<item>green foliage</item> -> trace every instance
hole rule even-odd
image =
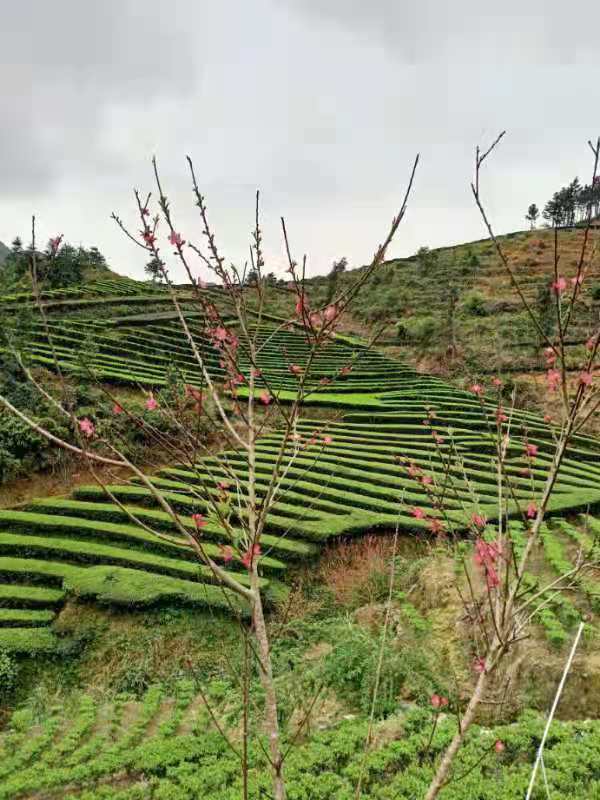
[[[49,468],[60,462],[62,455],[56,448],[52,447],[46,438],[34,431],[23,421],[7,413],[0,413],[0,484],[7,482],[20,475],[29,473],[33,470],[40,470]],[[58,426],[51,420],[46,420],[50,429],[56,433]]]
[[[465,312],[473,316],[486,316],[488,312],[487,309],[487,299],[480,292],[473,291],[466,295],[462,304]]]
[[[416,259],[418,267],[422,274],[424,274],[436,268],[438,261],[438,255],[437,251],[431,250],[427,247],[421,247],[416,254]]]
[[[352,625],[341,625],[337,632],[335,647],[324,660],[322,676],[324,683],[365,713],[370,711],[379,663],[379,639],[363,628]],[[388,644],[382,666],[375,710],[378,717],[387,716],[398,708],[399,699],[406,684],[410,680],[410,696],[425,698],[434,684],[434,675],[430,659],[424,649],[412,642],[407,647],[407,642],[400,641]]]
[[[412,317],[403,322],[406,334],[406,338],[410,341],[420,345],[429,344],[433,338],[437,335],[439,326],[438,320],[434,316]]]
[[[9,653],[4,650],[0,649],[0,700],[5,700],[8,695],[12,692],[17,682],[18,668],[14,659]]]
[[[18,800],[37,795],[60,796],[61,790],[73,791],[86,800],[195,800],[199,797],[239,800],[241,793],[240,765],[216,730],[211,730],[204,714],[189,734],[178,732],[196,693],[188,680],[177,683],[174,700],[167,707],[161,687],[151,686],[137,706],[135,718],[124,724],[124,711],[131,698],[126,695],[118,696],[112,711],[112,724],[94,728],[100,709],[90,697],[83,696],[71,714],[56,709],[38,723],[27,710],[15,713],[2,743],[4,755],[0,769],[0,800]],[[329,729],[317,732],[291,747],[284,766],[289,800],[353,800],[360,775],[364,800],[414,800],[424,795],[437,759],[456,727],[453,717],[442,718],[428,748],[432,719],[430,712],[415,707],[395,720],[396,735],[377,737],[366,755],[364,746],[369,724],[365,718],[348,719]],[[491,729],[473,727],[455,765],[454,777],[443,791],[450,800],[523,800],[545,719],[528,712],[511,725],[499,725]],[[600,780],[597,755],[600,748],[600,724],[596,721],[566,723],[555,720],[546,746],[544,758],[550,796],[589,800],[597,796]],[[249,797],[267,796],[270,790],[266,756],[255,739],[251,738],[249,757]],[[547,796],[541,780],[534,800]],[[498,739],[506,746],[500,755],[493,750]]]
[[[538,219],[540,215],[539,209],[535,203],[532,203],[528,208],[525,218],[530,224],[532,229],[534,228]]]

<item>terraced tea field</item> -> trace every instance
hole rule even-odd
[[[263,585],[272,603],[286,596],[295,561],[315,558],[321,547],[334,538],[376,530],[391,530],[398,522],[406,533],[428,533],[433,521],[459,532],[475,510],[493,521],[497,513],[497,486],[490,462],[494,449],[495,407],[436,378],[420,375],[405,365],[339,337],[318,356],[311,371],[313,391],[306,402],[343,409],[334,421],[305,418],[299,427],[300,441],[289,445],[283,493],[268,516],[261,563]],[[210,570],[196,562],[192,552],[144,484],[134,481],[109,488],[124,510],[95,485],[78,487],[69,497],[44,498],[0,512],[0,646],[15,651],[49,651],[57,644],[51,624],[67,593],[105,603],[142,606],[165,600],[245,611],[229,590],[213,585]],[[170,312],[156,312],[97,320],[50,315],[51,340],[63,368],[74,373],[90,370],[101,380],[160,387],[167,369],[175,365],[186,383],[201,385],[201,377],[189,346]],[[516,412],[507,466],[513,489],[512,513],[516,515],[541,491],[553,449],[552,430],[532,413]],[[243,454],[227,453],[228,476],[222,474],[215,458],[204,458],[194,468],[172,465],[153,478],[185,525],[194,530],[192,514],[205,512],[209,506],[202,486],[235,476],[235,492],[246,493],[248,465]],[[549,510],[554,515],[600,506],[600,441],[576,436],[563,466]],[[281,329],[271,322],[261,332],[260,365],[264,381],[283,398],[292,394],[296,380],[288,364],[305,365],[308,345],[299,331]],[[544,541],[551,561],[567,563],[575,554],[566,546],[575,536],[592,536],[552,517]],[[262,436],[258,450],[258,491],[266,490],[282,435],[276,431]],[[28,356],[36,363],[52,365],[51,350],[41,323],[32,325],[27,343]],[[217,354],[191,313],[188,319],[196,342],[215,379],[222,375]],[[208,554],[223,562],[222,531],[210,523],[203,529]],[[85,339],[93,341],[94,352],[83,365],[76,353]],[[235,560],[226,564],[243,582],[247,578],[243,566]],[[533,463],[525,456],[525,440],[539,449]],[[444,488],[444,513],[437,508],[435,494]],[[145,530],[143,524],[170,535],[168,541]],[[413,507],[424,509],[425,519],[412,516]],[[250,365],[241,361],[246,376]]]

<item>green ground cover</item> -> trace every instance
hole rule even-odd
[[[283,496],[276,501],[267,520],[261,571],[268,598],[275,600],[286,594],[288,564],[312,558],[328,543],[337,538],[400,525],[407,534],[429,536],[430,519],[436,518],[459,533],[475,510],[493,520],[497,512],[496,482],[490,463],[495,425],[495,398],[483,402],[435,377],[417,374],[412,368],[344,336],[332,341],[314,360],[307,404],[339,409],[334,419],[303,419],[298,428],[299,442],[287,444]],[[95,485],[78,487],[69,498],[41,498],[19,508],[0,511],[0,603],[10,624],[31,622],[30,636],[46,634],[65,591],[133,607],[174,598],[223,608],[233,601],[229,593],[213,585],[209,568],[199,564],[149,490],[137,481],[109,487],[121,507]],[[201,386],[201,376],[190,348],[172,312],[156,311],[110,317],[116,295],[150,306],[163,290],[125,281],[108,280],[60,298],[49,292],[48,303],[106,302],[107,314],[103,319],[62,314],[55,305],[49,319],[51,343],[41,322],[30,323],[25,346],[31,362],[52,367],[52,346],[66,372],[83,375],[89,370],[100,380],[151,387],[164,384],[167,369],[175,368],[184,381]],[[541,489],[553,452],[553,431],[533,413],[515,411],[507,467],[513,485],[511,512],[517,518]],[[600,507],[600,443],[591,437],[576,436],[565,461],[550,506],[551,516]],[[289,370],[290,364],[305,365],[309,346],[298,330],[278,329],[273,318],[259,334],[262,380],[284,401],[293,397],[297,379]],[[191,514],[206,511],[208,498],[202,486],[231,476],[220,475],[216,458],[206,457],[193,467],[177,465],[161,470],[153,479],[188,529],[193,529]],[[550,521],[542,540],[548,562],[556,569],[571,564],[576,552],[562,542],[571,534]],[[257,453],[258,493],[266,491],[281,442],[281,432],[274,430],[262,436]],[[190,312],[189,323],[194,339],[215,380],[222,377],[219,357],[204,334],[197,312]],[[248,465],[243,454],[230,452],[226,460],[235,477],[233,491],[243,497],[247,490]],[[215,560],[223,559],[223,533],[211,521],[204,530],[207,551]],[[0,646],[19,649],[16,629],[0,623]],[[225,565],[244,581],[244,567],[235,559]],[[524,454],[525,440],[539,448],[531,464]],[[410,465],[431,480],[428,486],[409,474]],[[436,505],[436,493],[444,484],[444,513]],[[170,537],[166,542],[142,527],[151,526]],[[411,512],[418,505],[428,517],[418,520]],[[250,366],[242,357],[241,369],[247,376]],[[17,300],[3,298],[6,306]]]

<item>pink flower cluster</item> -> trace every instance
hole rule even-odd
[[[478,537],[475,542],[475,551],[474,560],[476,565],[480,566],[483,570],[488,588],[493,588],[498,586],[500,582],[497,570],[499,560],[501,556],[501,548],[499,543],[492,543],[488,542]]]
[[[226,385],[230,390],[233,397],[235,397],[239,385],[245,381],[244,377],[239,371],[237,367],[237,353],[239,345],[239,340],[235,333],[227,328],[216,320],[217,324],[206,331],[213,347],[221,353],[221,358],[219,362],[220,367],[227,372]]]
[[[250,569],[255,559],[260,556],[261,552],[260,544],[254,544],[245,552],[241,558],[241,563],[247,568],[245,569]]]
[[[335,303],[329,305],[322,311],[311,311],[308,299],[302,290],[298,293],[295,308],[296,316],[307,326],[314,330],[320,329],[326,326],[332,332],[333,328],[338,324],[341,314],[341,310]]]
[[[431,695],[430,701],[433,708],[437,710],[443,707],[448,707],[449,701],[447,697],[435,693]]]
[[[63,238],[63,234],[61,234],[49,240],[49,245],[50,253],[54,256],[57,252],[61,243]]]

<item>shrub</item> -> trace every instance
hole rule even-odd
[[[355,625],[344,624],[337,633],[335,646],[322,663],[322,679],[324,683],[365,713],[369,712],[373,698],[379,659],[379,637]],[[437,682],[428,653],[416,641],[403,639],[392,641],[386,646],[385,657],[383,661],[375,710],[378,717],[384,717],[396,711],[410,684],[409,694],[412,699],[425,700]]]
[[[439,324],[435,317],[431,316],[424,316],[422,317],[409,319],[404,323],[408,340],[414,343],[423,344],[438,334]]]
[[[22,474],[26,474],[34,469],[39,470],[57,464],[62,457],[62,453],[50,445],[46,439],[31,429],[28,425],[17,418],[7,414],[0,414],[0,485]],[[52,424],[52,420],[44,420],[48,428],[53,431],[57,431],[57,426]]]
[[[486,303],[487,303],[485,296],[477,292],[470,292],[465,298],[463,302],[463,309],[469,314],[475,316],[486,316],[488,312]]]
[[[12,692],[15,687],[17,679],[18,669],[17,665],[12,657],[8,653],[3,650],[0,650],[0,697],[4,697]]]

